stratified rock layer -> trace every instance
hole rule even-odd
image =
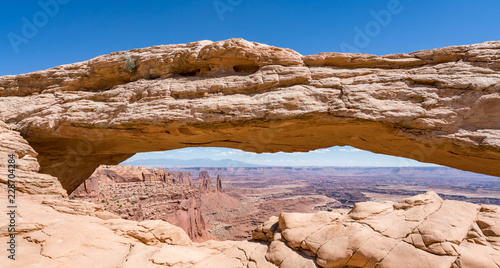
[[[99,184],[127,183],[134,182],[162,182],[168,184],[175,184],[192,185],[191,177],[189,172],[174,172],[163,169],[128,166],[101,166],[86,180],[76,189],[72,192],[71,196],[93,198],[99,194]]]
[[[42,172],[58,177],[66,190],[71,193],[101,164],[117,164],[138,152],[167,150],[192,146],[223,146],[255,152],[305,151],[337,145],[348,145],[378,153],[400,156],[486,174],[500,176],[500,92],[500,42],[489,42],[473,45],[450,47],[404,54],[377,56],[362,54],[322,53],[317,55],[303,56],[294,51],[236,39],[217,42],[203,41],[180,45],[165,45],[114,53],[89,60],[28,74],[0,77],[0,119],[22,134],[37,152]],[[134,61],[136,68],[127,68],[126,61]]]
[[[205,229],[205,225],[201,209],[201,192],[192,184],[190,172],[174,172],[159,168],[151,168],[128,166],[100,166],[84,183],[71,193],[70,197],[103,205],[106,210],[117,214],[124,219],[140,221],[145,220],[163,220],[182,228],[193,241],[203,241],[214,238]]]

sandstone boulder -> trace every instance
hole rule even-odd
[[[300,258],[293,263],[307,263],[312,255],[319,267],[472,267],[494,267],[499,264],[500,249],[496,233],[500,225],[500,214],[497,206],[482,206],[458,201],[442,200],[434,191],[402,200],[396,203],[388,202],[371,202],[359,203],[347,214],[336,212],[322,212],[313,214],[283,213],[279,219],[279,226],[275,229],[269,228],[270,223],[277,221],[274,217],[254,231],[253,238],[257,240],[272,241],[269,248],[267,258],[274,263],[280,263],[288,257],[292,259]]]

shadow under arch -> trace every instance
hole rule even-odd
[[[432,163],[494,176],[500,176],[500,166],[497,165],[500,154],[496,149],[485,146],[470,147],[457,145],[453,140],[441,139],[430,139],[406,131],[398,125],[364,120],[334,117],[323,114],[311,114],[292,118],[277,120],[252,120],[237,122],[225,122],[190,124],[169,123],[162,125],[151,125],[147,123],[110,128],[91,128],[65,124],[61,125],[56,136],[50,136],[34,132],[23,135],[39,154],[37,158],[41,167],[40,172],[58,177],[65,189],[70,193],[92,174],[100,164],[113,165],[118,164],[139,152],[162,151],[190,147],[224,147],[259,153],[268,152],[302,152],[335,146],[343,146],[347,145],[372,152],[408,158],[423,162]]]

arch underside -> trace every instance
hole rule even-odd
[[[191,147],[224,147],[259,153],[266,152],[304,152],[327,147],[348,145],[361,149],[379,153],[403,157],[491,175],[499,175],[498,161],[500,154],[486,147],[475,147],[471,148],[460,146],[444,139],[440,144],[428,144],[404,132],[397,126],[362,120],[347,120],[325,115],[312,115],[286,120],[240,122],[240,124],[230,123],[221,123],[210,125],[193,125],[181,127],[152,127],[146,126],[142,129],[108,129],[104,130],[86,129],[73,129],[89,139],[51,138],[45,139],[26,137],[30,144],[39,154],[38,159],[42,168],[40,172],[50,174],[60,178],[64,188],[70,192],[80,185],[101,164],[117,164],[140,152],[159,151]]]

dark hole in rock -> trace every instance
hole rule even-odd
[[[244,73],[254,73],[258,71],[259,70],[259,66],[257,65],[237,65],[232,67],[235,72]]]
[[[176,73],[182,76],[195,76],[200,73],[200,69],[198,69],[190,71]]]

